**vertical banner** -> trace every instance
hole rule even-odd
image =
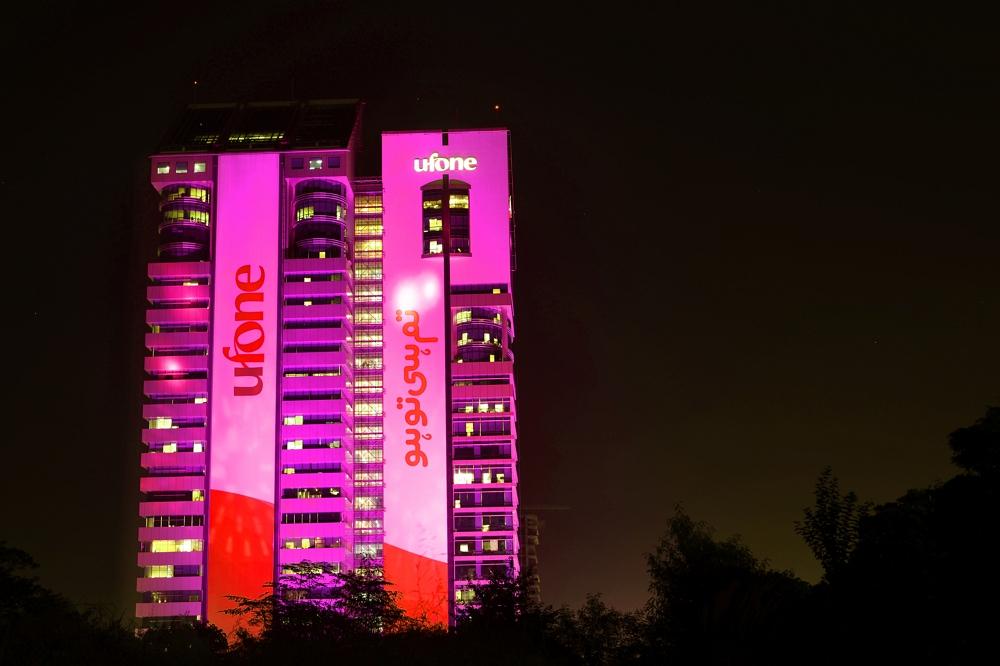
[[[441,132],[404,132],[383,134],[384,370],[385,576],[402,595],[401,604],[410,615],[445,624],[448,619],[448,589],[453,583],[448,567],[451,539],[448,453],[446,436],[445,363],[451,347],[445,331],[442,254],[423,256],[423,189],[438,189],[443,175],[448,173],[453,185],[468,192],[469,246],[450,260],[452,285],[508,284],[510,279],[510,201],[506,129],[449,132],[447,144]]]
[[[264,585],[273,579],[273,563],[278,310],[279,252],[279,159],[276,153],[220,155],[218,159],[215,229],[210,443],[207,606],[207,619],[229,632],[236,620],[222,611],[233,606],[228,595],[255,597],[266,591]]]
[[[384,554],[386,578],[401,595],[400,604],[410,617],[424,617],[431,623],[448,625],[448,540],[445,366],[448,343],[444,328],[443,264],[441,256],[423,258],[421,184],[412,172],[412,157],[407,135],[383,135],[384,285],[383,315],[384,339],[384,475],[386,508]]]

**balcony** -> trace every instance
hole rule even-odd
[[[140,464],[143,469],[151,469],[159,467],[205,467],[207,457],[205,453],[183,452],[176,453],[142,453]]]
[[[316,280],[308,282],[286,282],[283,288],[284,298],[300,298],[304,297],[327,298],[338,296],[346,296],[348,289],[348,282],[341,280],[337,281],[323,280]]]
[[[322,448],[298,449],[284,449],[279,452],[281,466],[292,466],[300,464],[336,463],[343,464],[347,458],[345,448],[320,447]],[[306,484],[294,484],[293,487],[319,487]],[[298,475],[288,475],[298,478],[305,475]]]
[[[349,311],[346,305],[342,304],[326,304],[322,305],[305,306],[303,305],[293,305],[285,306],[283,310],[283,321],[288,322],[329,321],[340,319],[346,319]]]
[[[346,424],[342,423],[316,424],[290,425],[280,424],[280,435],[283,441],[298,439],[337,439],[344,440],[347,432]]]
[[[279,563],[283,565],[297,564],[304,562],[319,562],[342,563],[347,559],[348,555],[344,547],[338,548],[319,548],[297,549],[281,549],[279,552]]]
[[[177,577],[137,578],[136,583],[136,592],[159,591],[171,591],[195,589],[200,589],[202,586],[202,577],[198,576],[181,576]]]
[[[280,513],[300,513],[323,512],[333,512],[342,514],[351,511],[351,506],[347,499],[343,497],[337,498],[279,499],[279,506]]]
[[[346,354],[342,351],[329,351],[325,352],[282,352],[282,366],[286,372],[293,371],[298,368],[307,369],[344,366],[346,363]]]
[[[142,429],[141,442],[149,444],[158,444],[174,442],[203,442],[207,441],[207,432],[205,427],[192,427],[190,428],[148,429]],[[168,454],[171,455],[185,455],[183,454]]]
[[[143,541],[180,539],[205,539],[205,526],[183,526],[181,527],[142,527],[138,528],[138,541],[143,542]]]
[[[313,328],[303,328],[285,329],[282,334],[282,340],[284,345],[312,344],[324,344],[345,343],[347,336],[347,329],[344,327],[317,327]]]
[[[352,484],[351,478],[344,472],[331,472],[319,473],[311,472],[292,474],[279,474],[279,491],[288,488],[317,487],[350,487]]]
[[[151,326],[207,325],[209,320],[209,310],[206,306],[198,308],[177,308],[165,309],[149,308],[146,313],[146,323]]]
[[[156,352],[164,352],[172,350],[191,349],[207,350],[209,346],[208,332],[171,332],[145,333],[145,347]]]
[[[198,304],[205,308],[208,304],[210,296],[209,286],[204,284],[196,285],[152,285],[147,287],[146,296],[149,302],[155,304]]]
[[[208,379],[160,379],[156,380],[147,380],[143,382],[143,389],[144,395],[152,399],[168,399],[172,397],[181,397],[207,396],[208,386]]]
[[[142,567],[149,566],[170,564],[177,565],[202,565],[204,552],[197,552],[154,553],[150,552],[138,552],[137,565]]]
[[[325,391],[346,391],[347,377],[343,375],[338,376],[300,377],[286,377],[282,378],[282,388],[285,393],[290,393],[310,391],[316,391],[320,392]]]
[[[148,265],[148,277],[155,280],[174,280],[208,278],[211,274],[211,264],[207,261],[192,261],[188,262],[153,262]]]
[[[136,618],[151,617],[200,616],[202,607],[200,602],[178,602],[156,603],[145,603],[141,602],[136,604]]]
[[[340,256],[335,258],[293,258],[284,260],[283,269],[285,275],[319,275],[337,273],[349,273],[350,261]]]
[[[178,403],[174,404],[166,403],[154,403],[150,404],[144,404],[142,410],[142,418],[147,420],[157,418],[170,418],[175,420],[196,419],[206,420],[208,411],[207,407],[207,403]]]
[[[174,375],[208,371],[208,354],[198,354],[196,355],[182,355],[176,356],[172,355],[148,357],[144,357],[144,368],[146,372],[154,376],[165,375]]]
[[[338,417],[343,417],[349,404],[343,399],[322,399],[320,400],[283,400],[281,407],[281,417],[302,415],[307,421],[311,417],[329,418]]]

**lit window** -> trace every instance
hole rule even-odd
[[[488,410],[488,403],[479,402],[477,406],[478,412],[479,413],[486,413]]]
[[[465,412],[468,413],[472,413],[473,411],[473,405],[470,404],[465,406]]]
[[[461,500],[456,498],[454,501],[454,507],[457,508],[461,508]]]
[[[173,565],[155,565],[146,567],[146,578],[170,578],[174,576],[174,569]]]
[[[469,436],[473,435],[474,429],[474,424],[471,422],[467,422],[465,425],[465,433],[468,437]]]
[[[300,439],[296,440],[292,440],[287,442],[286,449],[291,450],[301,450],[303,447],[303,440]]]
[[[324,259],[322,258],[326,258],[326,252],[324,251],[319,251],[318,254],[319,254],[319,258]]]
[[[311,539],[307,538],[303,538],[300,540],[301,548],[306,549],[311,547],[312,545]]]
[[[441,200],[440,199],[436,200],[423,200],[423,207],[426,211],[426,209],[441,209]]]
[[[497,483],[504,483],[505,481],[505,474],[503,473],[497,473],[496,477],[497,481]]]
[[[149,425],[150,429],[171,429],[172,425],[172,419],[167,417],[157,417],[149,420]]]
[[[469,544],[467,543],[461,543],[459,546],[459,551],[463,553],[468,553],[469,551]]]
[[[188,162],[176,162],[176,168],[175,172],[178,174],[186,174],[188,171]]]
[[[439,218],[428,218],[428,227],[429,231],[442,231],[442,220]]]
[[[171,539],[167,540],[152,540],[150,547],[150,551],[155,553],[159,552],[163,553],[184,552],[197,552],[202,550],[202,540],[198,539],[188,539],[178,540]]]
[[[456,313],[455,319],[457,325],[463,323],[470,321],[472,313],[471,310],[463,310]]]
[[[504,411],[504,407],[503,403],[495,403],[494,406],[494,411],[497,413],[503,413]]]
[[[159,163],[157,166],[157,174],[170,174],[170,165],[167,163]]]
[[[192,449],[194,453],[198,453],[203,452],[203,443],[201,442],[195,442]]]
[[[313,280],[312,279],[311,277],[304,277],[302,282],[309,283]]]
[[[493,294],[501,294],[501,289],[497,288],[493,288],[492,291]]]
[[[494,354],[490,354],[489,357],[489,362],[495,362],[495,356]]]
[[[303,302],[303,305],[307,307],[312,305],[313,304],[311,300],[307,300]]]
[[[207,397],[196,397],[194,400],[194,404],[203,404],[207,402]]]
[[[284,425],[303,425],[303,415],[296,415],[294,416],[286,416],[284,419]]]
[[[163,445],[162,452],[165,453],[177,453],[177,443],[168,443]]]
[[[469,208],[469,194],[449,194],[449,208],[462,208],[466,209]]]
[[[429,244],[429,254],[438,254],[442,253],[443,246],[439,241],[435,240],[431,240]]]
[[[204,490],[192,490],[192,501],[204,501]]]
[[[485,470],[482,474],[481,479],[482,479],[482,483],[486,484],[490,484],[492,481],[492,476],[490,472]]]
[[[321,157],[316,159],[309,159],[309,170],[315,170],[323,168],[323,161]]]
[[[194,162],[193,169],[194,173],[204,173],[206,170],[206,162]]]
[[[472,588],[462,588],[457,590],[456,591],[456,601],[463,603],[469,602],[473,600],[475,596],[475,590]]]
[[[294,474],[295,472],[295,468],[293,467],[284,467],[282,471],[283,474]]]

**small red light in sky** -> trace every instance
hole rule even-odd
[[[500,106],[499,104],[495,104],[493,108],[495,111],[499,111],[500,110]]]

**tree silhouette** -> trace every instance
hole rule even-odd
[[[952,462],[965,471],[985,477],[996,478],[1000,473],[1000,408],[989,407],[984,416],[976,421],[974,425],[958,429],[949,436],[949,446],[952,451]]]
[[[802,537],[824,569],[825,580],[831,580],[842,570],[857,545],[858,539],[859,521],[871,512],[871,503],[860,503],[857,496],[853,491],[841,495],[838,479],[833,475],[832,468],[827,466],[817,480],[814,492],[814,506],[804,508],[804,520],[795,522],[795,531]]]

